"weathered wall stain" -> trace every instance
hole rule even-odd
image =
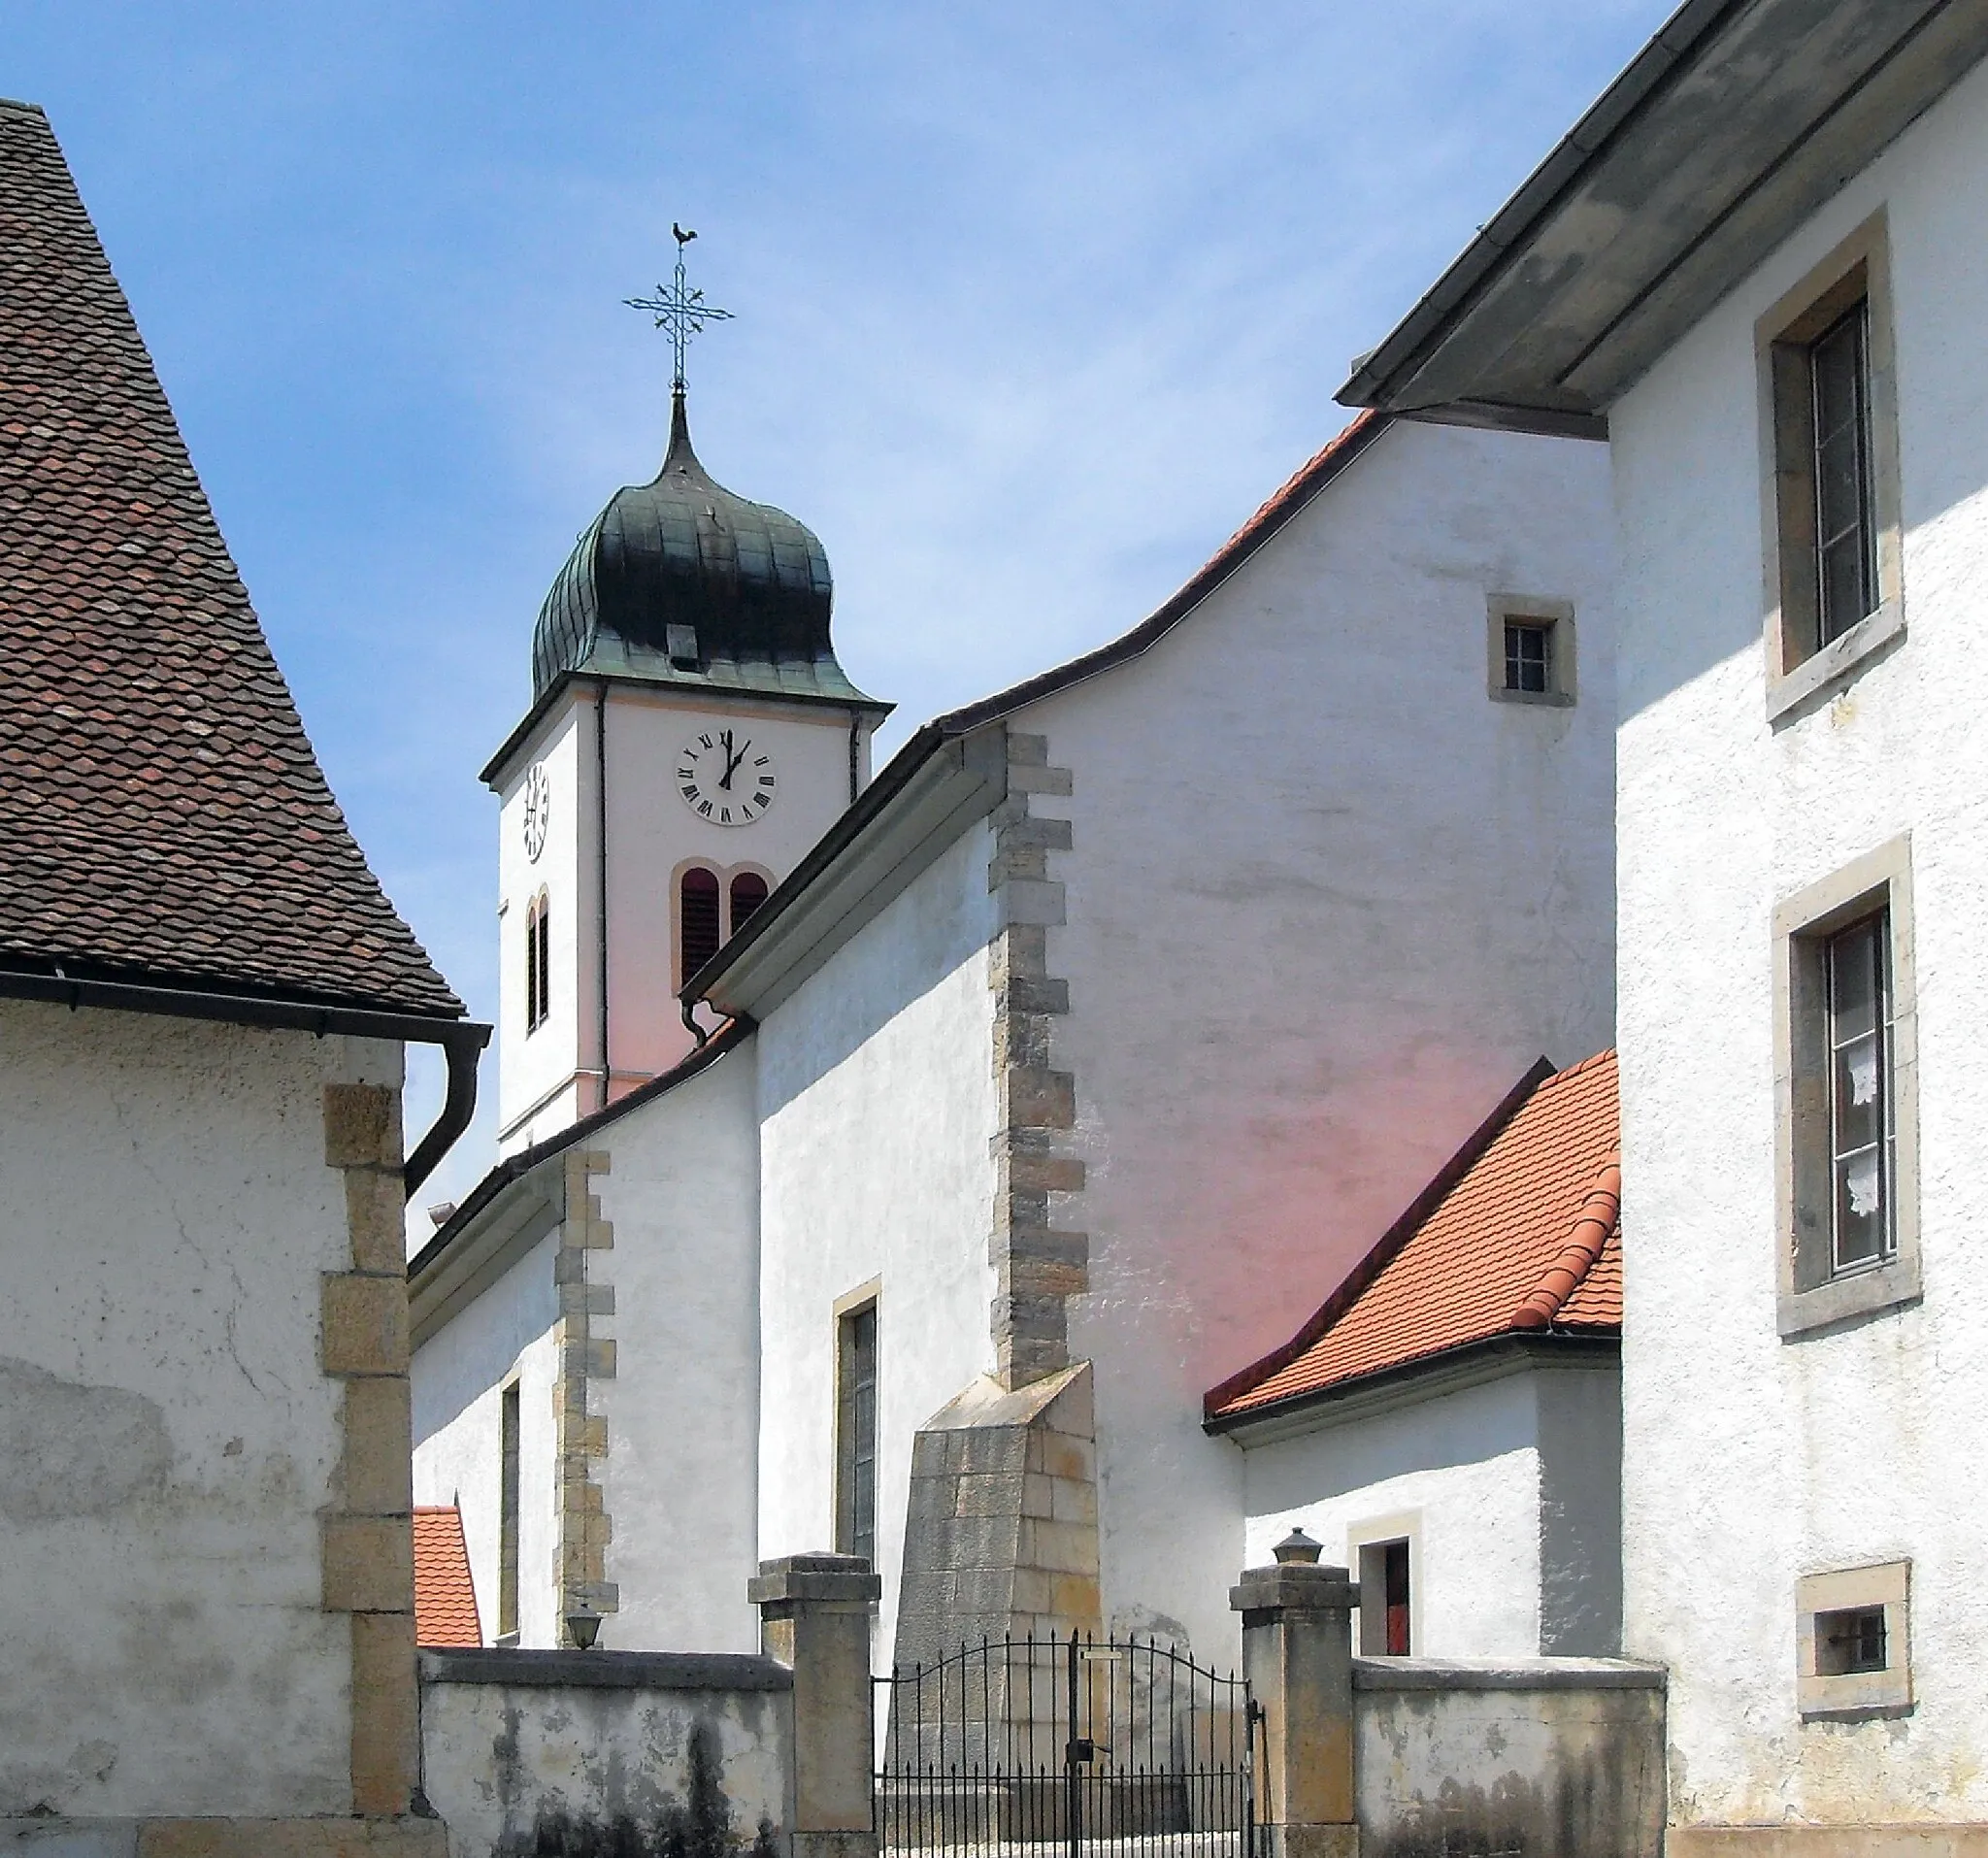
[[[174,1455],[162,1410],[153,1402],[129,1390],[68,1381],[27,1361],[0,1356],[0,1514],[18,1524],[105,1515],[163,1490]]]
[[[745,1837],[735,1832],[733,1807],[725,1791],[717,1734],[708,1721],[693,1726],[688,1742],[684,1797],[665,1797],[653,1809],[640,1816],[625,1811],[591,1819],[560,1808],[540,1808],[527,1830],[507,1830],[493,1849],[493,1858],[735,1858],[747,1846]],[[515,1764],[517,1747],[514,1731],[508,1743],[502,1739],[493,1749],[499,1790],[508,1803],[517,1798],[524,1775],[505,1772],[507,1761]],[[772,1822],[762,1817],[750,1844],[750,1858],[777,1858]]]

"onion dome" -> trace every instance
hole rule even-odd
[[[580,672],[683,685],[824,699],[884,709],[852,685],[835,658],[830,633],[832,583],[826,556],[814,533],[782,511],[742,498],[713,481],[692,450],[681,388],[674,394],[669,448],[658,476],[646,485],[622,487],[580,539],[541,609],[533,643],[534,698],[542,697],[564,673]]]

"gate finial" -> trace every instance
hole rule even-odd
[[[1308,1535],[1302,1528],[1294,1527],[1289,1535],[1272,1548],[1275,1561],[1279,1565],[1316,1565],[1321,1560],[1322,1544]]]

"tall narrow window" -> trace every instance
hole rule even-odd
[[[874,1303],[841,1315],[838,1326],[837,1480],[837,1544],[840,1552],[875,1558],[877,1414],[877,1308]]]
[[[542,891],[528,907],[525,919],[525,1012],[527,1032],[535,1031],[547,1015],[549,993],[549,945],[548,899]]]
[[[514,1382],[501,1391],[501,1440],[498,1627],[500,1642],[514,1642],[518,1633],[520,1467],[520,1389]]]
[[[756,873],[746,872],[733,877],[730,887],[730,921],[729,932],[733,937],[739,934],[752,915],[766,900],[769,893],[767,880]]]
[[[1830,1159],[1832,1268],[1837,1272],[1853,1271],[1887,1260],[1896,1250],[1892,1216],[1895,1139],[1891,1107],[1891,1022],[1887,914],[1881,912],[1833,935],[1824,944]]]
[[[707,868],[694,866],[683,872],[679,883],[679,985],[684,984],[716,954],[721,943],[721,891],[718,877]]]
[[[1365,1655],[1408,1656],[1411,1652],[1413,1641],[1410,1578],[1411,1543],[1408,1538],[1362,1543],[1357,1550],[1361,1596],[1360,1616],[1360,1646]]]
[[[1876,527],[1873,505],[1871,444],[1868,303],[1862,299],[1813,341],[1806,351],[1811,418],[1815,565],[1820,644],[1827,645],[1849,630],[1877,605]]]

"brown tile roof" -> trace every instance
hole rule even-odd
[[[483,1642],[460,1513],[455,1507],[416,1507],[413,1513],[416,1642],[423,1647],[480,1647]]]
[[[44,115],[34,107],[0,101],[0,966],[105,975],[454,1017],[463,1009],[381,889],[329,790],[197,478],[145,347]]]
[[[1210,1392],[1206,1407],[1210,1419],[1251,1412],[1493,1338],[1529,1333],[1620,1334],[1622,1314],[1619,1217],[1620,1177],[1616,1058],[1610,1050],[1550,1077],[1540,1066],[1403,1221],[1396,1224],[1290,1343]]]

